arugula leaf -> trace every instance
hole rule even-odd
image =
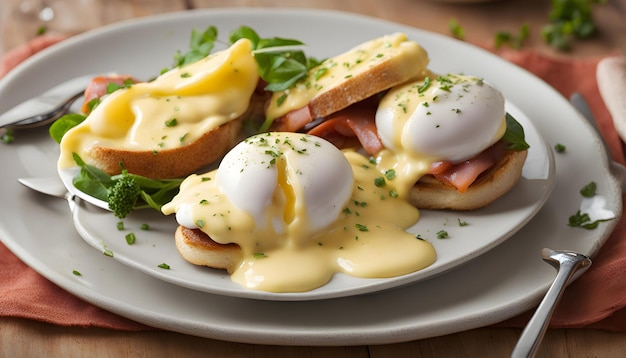
[[[77,189],[103,201],[107,201],[108,192],[108,188],[114,184],[109,175],[95,166],[87,165],[78,154],[72,153],[75,162],[80,167],[80,171],[73,179],[73,184]]]
[[[197,31],[196,29],[192,30],[191,38],[189,45],[190,49],[185,54],[181,54],[180,51],[175,54],[174,58],[176,66],[181,67],[199,60],[209,55],[214,48],[214,44],[217,38],[218,32],[217,28],[214,26],[209,26],[202,32]]]
[[[266,52],[254,54],[259,66],[259,73],[262,79],[267,82],[265,89],[272,92],[283,91],[295,84],[300,79],[305,77],[308,73],[308,69],[306,63],[301,62],[301,53],[295,52]]]
[[[230,33],[229,40],[230,44],[233,44],[239,40],[244,38],[250,40],[252,44],[252,50],[256,49],[261,39],[257,32],[251,28],[246,26],[242,26]]]
[[[68,131],[85,120],[86,116],[82,114],[73,113],[67,114],[61,117],[54,122],[52,124],[49,129],[49,133],[52,138],[58,143],[60,143],[62,138],[65,134]]]
[[[517,121],[513,116],[506,112],[505,120],[506,118],[506,130],[504,135],[502,139],[509,144],[508,145],[507,148],[512,150],[521,151],[528,149],[530,146],[525,140],[525,136],[523,127]]]
[[[256,31],[244,25],[230,33],[229,40],[231,44],[243,38],[250,40],[253,46],[253,53],[258,66],[259,76],[267,83],[265,90],[273,92],[283,91],[292,86],[299,80],[307,75],[309,70],[321,63],[316,59],[311,57],[307,57],[303,51],[293,49],[294,46],[302,46],[305,44],[298,40],[277,37],[267,38],[261,38]]]

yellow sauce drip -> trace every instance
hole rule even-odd
[[[404,231],[419,220],[419,211],[394,193],[390,185],[375,186],[375,182],[381,176],[374,165],[365,157],[355,152],[344,152],[354,171],[354,183],[352,196],[335,222],[325,229],[313,233],[309,230],[304,208],[306,204],[296,199],[293,220],[286,220],[284,233],[277,233],[270,224],[259,229],[252,217],[235,206],[221,193],[215,179],[216,170],[203,175],[192,175],[183,182],[180,193],[174,200],[163,207],[164,214],[173,214],[184,203],[192,204],[194,220],[203,224],[201,229],[215,241],[221,243],[238,243],[242,249],[243,260],[230,270],[232,280],[250,289],[274,292],[299,292],[312,290],[325,284],[338,272],[357,277],[370,278],[387,278],[415,272],[432,264],[436,259],[435,249],[430,243]],[[279,178],[276,186],[291,185],[291,189],[277,191],[299,195],[300,188]]]

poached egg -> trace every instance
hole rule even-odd
[[[232,279],[247,288],[275,292],[298,292],[311,290],[327,283],[336,272],[361,277],[391,277],[417,271],[435,262],[436,254],[432,245],[404,231],[418,220],[420,212],[385,186],[384,180],[369,159],[355,152],[343,152],[324,139],[303,134],[273,132],[255,135],[241,142],[226,155],[216,170],[200,175],[191,175],[183,181],[178,195],[161,209],[164,214],[175,214],[179,225],[199,229],[220,244],[235,243],[241,247],[243,259],[236,266],[229,269]]]
[[[505,102],[503,95],[493,86],[477,77],[455,74],[448,74],[440,77],[429,77],[392,88],[382,99],[377,110],[375,119],[378,132],[385,149],[378,156],[379,167],[385,169],[394,168],[398,173],[399,191],[404,194],[427,172],[434,162],[447,161],[456,164],[474,157],[500,140],[506,131]]]

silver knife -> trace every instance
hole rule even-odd
[[[91,74],[74,78],[67,81],[52,88],[37,96],[27,100],[12,108],[0,115],[0,128],[13,123],[22,119],[40,115],[40,114],[52,111],[64,103],[70,98],[83,91],[89,83],[97,75]]]
[[[593,127],[598,135],[606,153],[609,163],[609,169],[622,184],[622,192],[626,192],[626,167],[612,160],[610,150],[606,142],[600,133],[597,123],[589,106],[583,96],[579,93],[573,93],[570,98],[570,102],[578,112],[582,114]]]

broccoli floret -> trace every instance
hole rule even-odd
[[[122,175],[118,178],[113,186],[108,190],[107,200],[110,208],[113,212],[115,216],[121,219],[126,217],[134,209],[141,192],[141,188],[133,177],[129,175],[128,170],[123,170]]]

